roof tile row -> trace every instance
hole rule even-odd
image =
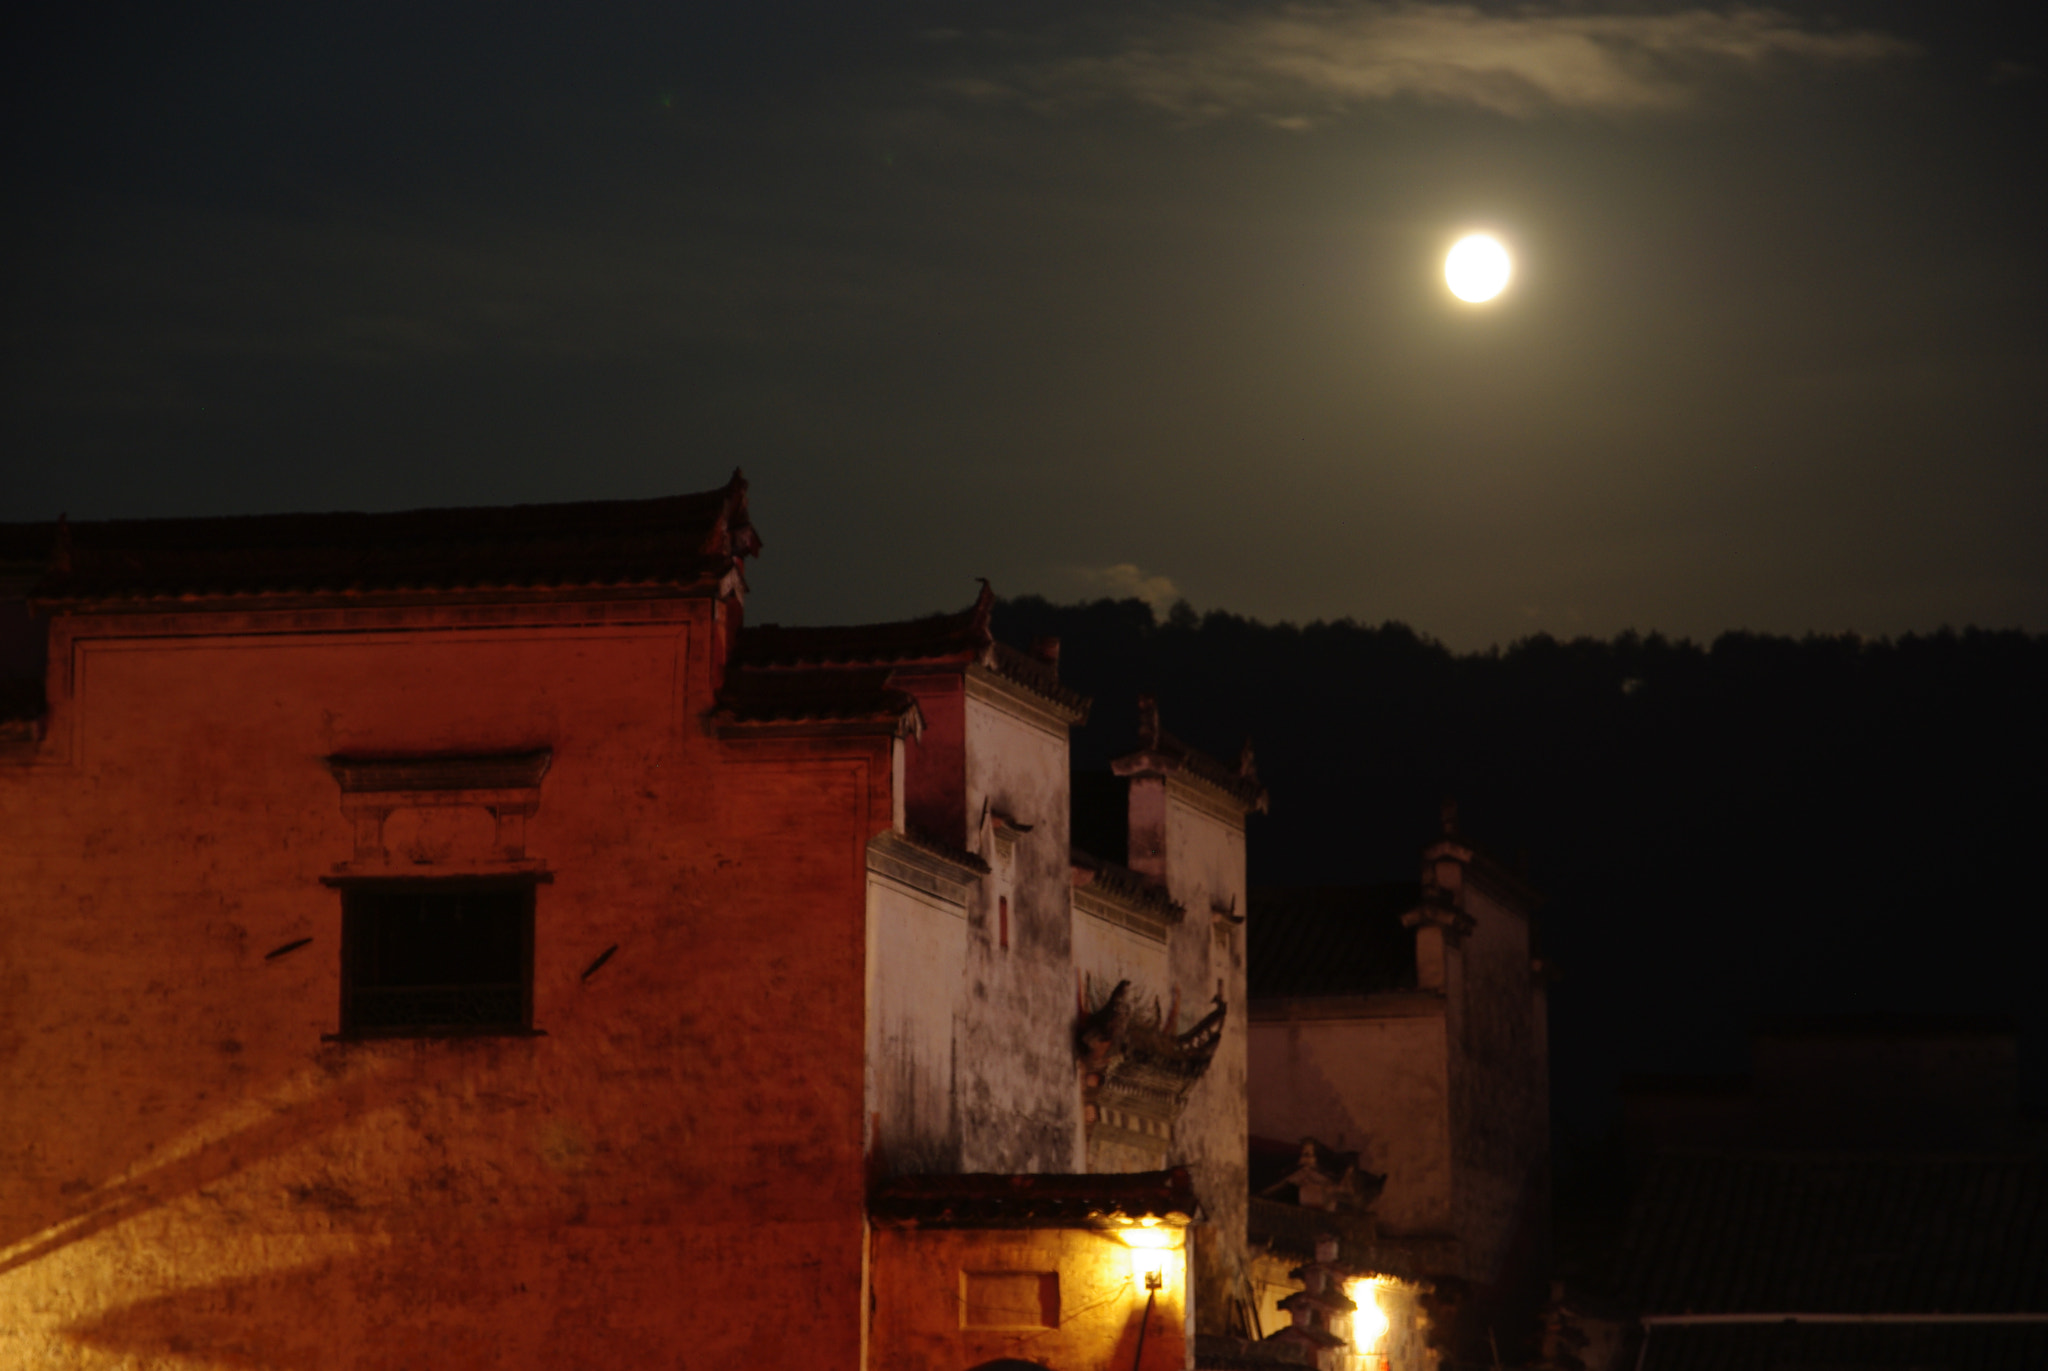
[[[1159,1172],[1091,1174],[986,1174],[905,1176],[883,1183],[871,1196],[869,1210],[874,1219],[902,1227],[994,1227],[1113,1226],[1153,1220],[1181,1226],[1194,1221],[1200,1212],[1188,1170],[1179,1168]]]
[[[2048,1154],[1673,1153],[1658,1158],[1639,1191],[1617,1265],[1613,1291],[1648,1313],[2048,1313]]]
[[[40,547],[46,568],[28,593],[35,600],[60,606],[93,602],[464,590],[696,585],[722,577],[761,547],[747,514],[747,483],[737,471],[726,486],[713,491],[655,499],[365,513],[329,513],[16,525],[5,530],[0,546],[16,557]]]

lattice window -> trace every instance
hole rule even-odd
[[[530,1032],[534,888],[527,882],[437,881],[357,886],[344,890],[342,1029],[344,1036],[429,1036]]]

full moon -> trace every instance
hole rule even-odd
[[[1492,299],[1504,289],[1511,275],[1512,265],[1506,250],[1496,239],[1483,235],[1471,235],[1460,240],[1452,248],[1445,262],[1445,277],[1451,293],[1468,302],[1482,302]]]

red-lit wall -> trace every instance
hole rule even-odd
[[[57,620],[49,730],[35,761],[0,764],[0,1367],[355,1368],[856,1367],[862,1302],[862,925],[865,841],[890,823],[887,740],[733,742],[708,734],[715,604],[702,601]],[[533,1020],[544,1036],[337,1042],[340,894],[320,881],[355,850],[325,758],[336,753],[491,752],[553,749],[525,847],[553,876],[537,889]],[[394,815],[395,857],[428,876],[479,855],[475,826],[450,815],[411,825]]]

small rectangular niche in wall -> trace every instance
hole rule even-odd
[[[962,1271],[962,1327],[992,1329],[1044,1329],[1059,1327],[1059,1293],[1057,1272]]]

